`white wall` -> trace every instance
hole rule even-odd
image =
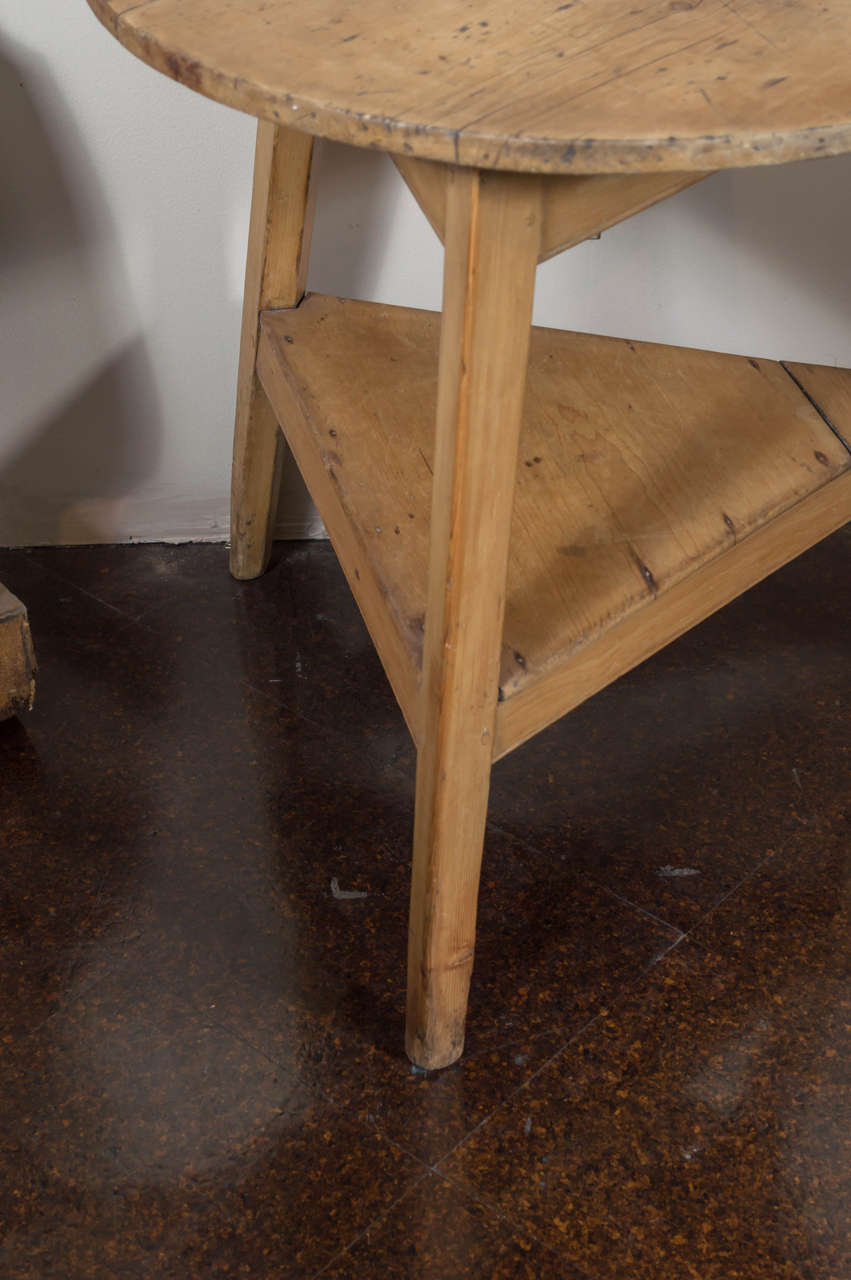
[[[107,36],[81,0],[2,0],[0,33],[0,545],[226,537],[231,424],[254,128],[253,121],[181,89],[136,61]],[[536,322],[770,357],[851,365],[851,256],[847,232],[851,207],[851,156],[803,165],[717,176],[539,269]],[[386,157],[328,145],[320,156],[319,202],[309,285],[314,290],[437,309],[440,303],[440,246]],[[321,531],[297,479],[289,475],[279,518],[282,535]]]

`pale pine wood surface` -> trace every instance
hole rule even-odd
[[[383,531],[376,521],[387,512],[386,506],[374,507],[369,501],[372,474],[385,493],[384,485],[404,483],[402,473],[393,467],[392,461],[377,454],[374,462],[352,486],[347,473],[342,485],[338,477],[339,457],[335,449],[337,429],[319,414],[314,415],[312,397],[299,385],[285,357],[291,317],[298,317],[299,311],[267,313],[258,351],[257,372],[312,497],[319,510],[327,532],[357,602],[414,740],[419,741],[419,701],[418,694],[425,602],[425,579],[428,551],[427,506],[419,511],[417,537],[423,540],[419,563],[423,575],[422,614],[406,624],[388,593],[386,566],[373,558],[371,543]],[[403,563],[397,563],[397,571],[404,572]]]
[[[848,369],[789,362],[784,364],[791,375],[818,406],[836,433],[851,447],[851,380]]]
[[[462,1054],[467,1000],[473,965],[478,892],[498,698],[505,585],[534,288],[541,233],[541,184],[537,178],[454,170],[446,191],[446,244],[432,488],[426,619],[423,653],[410,921],[406,1047],[411,1060],[429,1069],[447,1066]]]
[[[281,442],[277,424],[255,370],[259,332],[259,313],[262,308],[294,306],[304,293],[313,219],[311,174],[313,138],[259,120],[256,139],[254,177],[242,317],[236,403],[231,494],[231,573],[238,579],[256,578],[265,569],[270,553],[281,471]]]
[[[602,633],[597,642],[580,649],[567,664],[552,667],[547,675],[500,704],[494,758],[500,758],[750,588],[851,519],[851,470],[846,470],[830,482],[817,489],[704,566],[696,573],[683,579],[645,607],[625,616],[620,623]],[[851,372],[845,370],[847,382],[851,383]]]
[[[550,176],[541,179],[541,230],[538,260],[544,261],[696,183],[710,174],[704,172],[690,173],[670,173]],[[442,241],[444,237],[446,184],[454,166],[395,155],[394,162],[433,229]]]
[[[608,631],[850,467],[849,454],[781,365],[774,362],[533,328],[511,539],[501,676],[501,695],[507,702]],[[312,295],[295,311],[265,314],[261,352],[289,390],[281,414],[295,451],[315,454],[314,495],[323,514],[323,491],[328,491],[357,535],[347,570],[357,596],[354,566],[375,576],[378,608],[405,643],[396,660],[416,670],[420,666],[426,587],[440,317],[436,314]],[[851,372],[832,372],[849,393]]]
[[[559,173],[717,169],[835,154],[851,149],[851,5],[845,0],[643,0],[629,5],[619,0],[495,0],[481,8],[462,0],[432,0],[425,8],[396,0],[363,0],[357,5],[321,0],[309,4],[281,0],[88,0],[96,15],[128,49],[159,70],[199,92],[255,115],[340,141],[468,166]]]

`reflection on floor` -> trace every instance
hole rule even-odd
[[[34,713],[0,725],[0,1274],[37,1280],[128,1277],[473,1277],[847,1280],[851,1275],[851,985],[849,981],[851,730],[851,529],[830,539],[498,765],[494,772],[467,1051],[459,1065],[431,1076],[412,1070],[401,1049],[413,758],[405,729],[330,549],[322,543],[279,545],[271,572],[254,584],[231,581],[222,546],[99,548],[0,552],[0,579],[28,604],[40,667]]]

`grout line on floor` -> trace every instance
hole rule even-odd
[[[371,1231],[379,1229],[384,1222],[405,1197],[430,1176],[429,1171],[426,1167],[420,1176],[415,1179],[399,1196],[382,1210],[370,1224],[311,1276],[311,1280],[317,1280],[324,1274],[336,1263],[346,1256],[360,1241],[369,1236]]]
[[[128,623],[138,623],[141,615],[136,615],[128,613],[124,610],[104,600],[93,592],[82,586],[72,578],[68,577],[63,573],[49,565],[35,560],[36,567],[43,572],[50,578],[54,579],[120,617]]]
[[[790,831],[780,841],[775,849],[771,849],[753,866],[749,869],[741,879],[707,909],[691,927],[684,936],[686,940],[693,941],[692,935],[717,911],[735,894],[754,879],[772,860],[782,858],[787,849],[794,844],[798,832]],[[817,824],[815,817],[802,824],[816,828]]]
[[[678,942],[684,934],[679,926],[663,918],[647,908],[618,893],[609,886],[586,871],[577,867],[572,869],[577,878],[614,898],[622,904],[651,919],[658,924],[680,935]],[[493,822],[487,822],[488,829],[517,844],[535,858],[537,864],[547,863],[547,855],[526,839],[515,835]]]
[[[463,1145],[467,1142],[504,1107],[527,1087],[579,1038],[618,1003],[622,996],[618,996],[615,1000],[608,1002],[561,1044],[549,1057],[512,1091],[499,1101],[494,1108],[471,1129],[447,1152],[428,1168],[433,1172],[440,1172],[443,1164]]]
[[[684,931],[678,926],[667,920],[645,907],[623,896],[600,881],[584,872],[578,872],[580,876],[618,901],[622,904],[643,915],[678,935],[671,945],[676,946],[685,935]]]
[[[552,1245],[543,1239],[529,1224],[510,1217],[499,1207],[487,1198],[449,1175],[440,1172],[440,1177],[468,1200],[484,1209],[489,1215],[510,1229],[513,1235],[525,1237],[563,1264],[566,1259],[555,1251]],[[564,1280],[578,1280],[582,1277],[588,1280],[600,1280],[599,1276],[592,1278],[576,1261],[571,1260],[568,1265],[574,1270],[570,1276],[566,1276]],[[612,1221],[611,1216],[607,1214],[607,1220],[614,1226],[618,1225]]]

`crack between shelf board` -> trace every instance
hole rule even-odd
[[[840,430],[789,367],[785,361],[779,361],[781,366],[805,398],[815,410],[823,421],[847,452],[851,455],[851,440],[845,438]]]
[[[136,0],[136,3],[131,4],[117,13],[116,18],[117,21],[121,21],[127,14],[136,9],[142,8],[151,3],[151,0]]]

